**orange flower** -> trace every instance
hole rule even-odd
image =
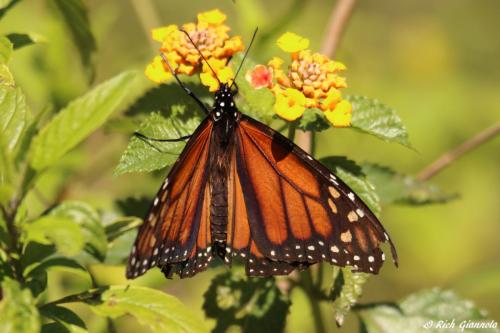
[[[246,79],[254,89],[260,89],[266,87],[272,87],[273,72],[272,68],[261,65],[256,65],[252,70],[248,70],[245,76]]]

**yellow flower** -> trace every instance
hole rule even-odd
[[[170,25],[152,30],[152,38],[162,43],[160,51],[167,55],[170,64],[175,70],[177,74],[193,75],[195,73],[204,71],[202,67],[203,60],[196,48],[196,46],[207,60],[214,59],[223,61],[225,65],[230,57],[244,48],[240,35],[231,37],[228,34],[230,28],[224,24],[227,16],[217,9],[198,14],[197,19],[197,23],[186,23],[180,28],[186,32],[181,31],[177,25]],[[161,67],[157,59],[148,66],[146,71],[149,78],[156,82],[165,82],[165,77],[155,72]],[[229,69],[223,70],[220,67],[220,76],[224,77],[231,73]],[[205,82],[209,81],[208,75],[204,75]]]
[[[204,22],[211,25],[216,25],[214,26],[220,25],[225,22],[226,18],[226,15],[219,10],[218,9],[214,9],[214,10],[209,11],[198,14],[197,19],[198,17],[198,22]]]
[[[295,53],[308,48],[309,44],[309,40],[301,36],[291,32],[286,32],[277,40],[277,44],[283,51],[291,53]]]
[[[202,84],[209,87],[209,91],[214,92],[219,88],[219,83],[217,79],[218,77],[221,83],[227,83],[231,85],[234,74],[231,67],[226,66],[227,60],[225,59],[220,59],[210,58],[208,62],[217,75],[217,78],[214,76],[214,74],[210,68],[205,62],[203,65],[203,71],[200,75],[200,79]]]
[[[328,110],[323,113],[327,119],[333,126],[338,127],[347,127],[351,125],[352,111],[352,107],[348,100],[342,100],[337,104],[333,110]]]
[[[320,108],[324,111],[332,110],[335,109],[336,105],[342,100],[341,94],[339,90],[334,88],[331,88],[328,93],[327,97],[323,100],[321,101]]]
[[[150,64],[148,64],[145,70],[145,74],[147,78],[156,83],[165,83],[172,79],[173,77],[169,69],[163,62],[162,58],[160,56],[156,56]]]
[[[276,102],[274,106],[275,112],[281,117],[289,121],[292,121],[297,119],[303,115],[305,108],[306,101],[306,97],[299,91],[296,89],[288,88],[276,94]]]
[[[325,117],[336,127],[350,126],[351,106],[349,102],[342,100],[340,89],[347,87],[345,78],[338,74],[347,68],[344,64],[330,59],[326,56],[308,49],[309,40],[296,34],[287,32],[277,40],[277,45],[283,50],[291,54],[290,62],[287,68],[283,68],[284,60],[278,57],[272,58],[268,63],[268,70],[273,72],[275,81],[268,85],[276,97],[275,112],[284,119],[293,120],[301,116],[306,108],[318,108],[324,111]],[[287,105],[290,101],[294,105]]]

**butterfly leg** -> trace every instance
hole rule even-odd
[[[164,139],[152,138],[145,135],[139,132],[134,132],[134,135],[142,140],[161,142],[177,142],[184,141],[190,139],[192,135],[188,135],[182,136],[178,138],[174,139]]]
[[[178,83],[187,94],[196,101],[196,102],[205,113],[208,114],[210,113],[207,106],[186,86],[184,84],[178,77],[178,76],[173,69],[168,61],[166,57],[162,52],[161,54],[160,54],[163,60],[167,65],[170,71]]]
[[[178,142],[183,141],[189,139],[193,135],[188,135],[184,136],[174,139],[163,139],[151,138],[139,132],[134,132],[134,136],[136,136],[137,137],[157,151],[161,153],[166,153],[166,152],[152,144],[150,141],[161,142]]]

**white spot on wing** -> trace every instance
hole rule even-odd
[[[349,191],[348,196],[351,201],[354,201],[355,199],[355,197],[353,193],[351,191],[350,193]]]

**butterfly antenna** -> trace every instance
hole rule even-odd
[[[220,87],[221,83],[215,71],[210,64],[203,54],[194,42],[188,32],[184,30],[180,29],[180,31],[184,33],[187,37],[196,50],[197,50],[201,57],[205,62],[212,72],[217,80],[219,84]]]
[[[167,58],[163,52],[161,52],[160,55],[163,61],[168,67],[171,73],[182,88],[189,96],[193,98],[203,111],[208,115],[209,111],[207,107],[187,86],[186,87],[183,83],[178,77],[177,73],[174,70]]]
[[[251,41],[247,49],[246,50],[242,60],[238,68],[234,77],[233,82],[231,85],[231,87],[233,86],[236,80],[236,78],[240,71],[245,60],[246,59],[250,49],[255,39],[256,35],[258,31],[258,26],[254,31]]]

